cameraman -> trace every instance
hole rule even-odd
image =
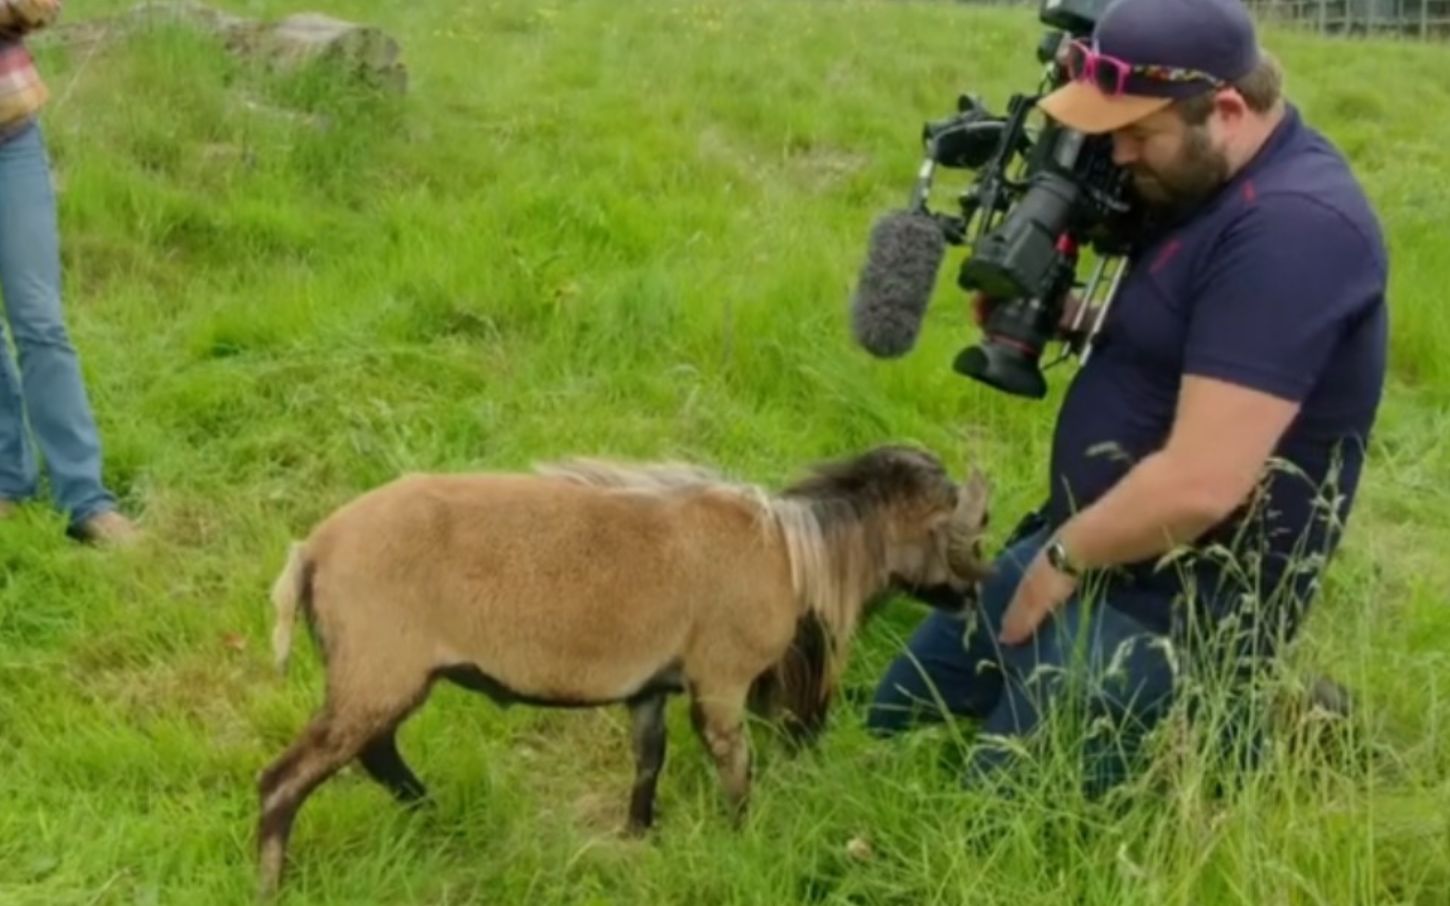
[[[1230,689],[1271,663],[1297,629],[1350,512],[1382,390],[1387,346],[1387,255],[1377,218],[1343,156],[1280,95],[1281,71],[1258,46],[1253,22],[1240,0],[1113,0],[1095,27],[1092,43],[1078,42],[1066,50],[1071,82],[1039,101],[1044,113],[1067,127],[1112,137],[1114,162],[1130,172],[1136,195],[1155,225],[1135,241],[1129,267],[1090,356],[1068,390],[1055,426],[1045,507],[1021,523],[966,625],[934,611],[879,683],[868,720],[884,735],[951,713],[981,719],[984,734],[1024,738],[1065,698],[1063,679],[1088,677],[1090,717],[1115,729],[1083,741],[1089,786],[1098,790],[1121,779],[1128,767],[1121,757],[1190,686],[1184,681],[1229,665]],[[973,775],[986,776],[1009,762],[1008,747],[983,746],[972,756]],[[1243,738],[1250,759],[1257,732],[1244,725]],[[1232,698],[1231,710],[1248,714],[1247,698]],[[1080,643],[1087,672],[1074,669]]]

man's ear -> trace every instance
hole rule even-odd
[[[1240,121],[1250,114],[1250,108],[1247,101],[1237,89],[1231,86],[1227,86],[1216,91],[1214,96],[1213,103],[1214,112],[1226,123],[1232,124]]]

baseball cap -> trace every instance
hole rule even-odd
[[[1119,129],[1176,101],[1247,75],[1259,61],[1259,49],[1253,20],[1243,0],[1113,0],[1106,7],[1093,31],[1090,43],[1074,42],[1067,50],[1071,81],[1040,99],[1039,106],[1046,114],[1069,128],[1092,134]]]

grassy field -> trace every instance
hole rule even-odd
[[[1000,526],[1038,499],[1054,404],[1009,398],[951,373],[951,356],[975,335],[946,276],[916,351],[904,361],[875,362],[851,343],[844,313],[872,218],[904,200],[918,160],[917,129],[973,89],[997,108],[1036,80],[1032,11],[902,2],[337,0],[327,11],[383,25],[404,44],[413,84],[403,100],[373,101],[324,82],[254,73],[201,35],[161,28],[92,53],[37,47],[56,98],[44,117],[60,187],[69,320],[104,432],[109,478],[150,532],[139,550],[105,554],[65,540],[59,515],[38,505],[0,529],[0,903],[11,904],[244,903],[253,896],[254,775],[290,740],[320,697],[316,659],[305,643],[285,681],[269,672],[267,591],[289,539],[339,502],[402,471],[504,468],[571,453],[705,460],[746,478],[779,483],[809,461],[885,440],[915,440],[993,474]],[[352,769],[323,788],[299,815],[286,902],[309,903],[1436,904],[1450,902],[1450,490],[1449,259],[1442,246],[1450,193],[1450,99],[1442,47],[1331,42],[1275,33],[1265,39],[1287,64],[1292,98],[1352,156],[1386,222],[1393,253],[1393,376],[1351,534],[1296,657],[1295,673],[1328,672],[1360,697],[1361,756],[1275,752],[1269,769],[1233,799],[1214,800],[1191,752],[1117,809],[1080,801],[1048,764],[1039,786],[1008,802],[959,788],[949,766],[958,737],[942,730],[874,744],[848,704],[813,757],[786,761],[765,737],[754,815],[740,834],[725,828],[713,774],[677,707],[654,840],[620,840],[630,770],[624,713],[503,712],[464,691],[441,687],[399,739],[439,806],[413,817]],[[869,628],[848,678],[863,695],[922,609],[902,600]],[[130,0],[69,0],[69,21],[122,10]],[[295,9],[275,0],[236,1],[232,11],[273,17]]]

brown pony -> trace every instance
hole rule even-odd
[[[748,707],[784,711],[806,736],[819,730],[854,634],[875,603],[893,589],[947,585],[966,594],[985,576],[980,538],[987,519],[988,489],[978,472],[960,486],[932,454],[894,444],[825,464],[777,494],[680,463],[636,465],[580,460],[514,473],[403,476],[338,508],[292,549],[271,593],[277,616],[272,640],[279,670],[286,666],[296,613],[305,615],[326,664],[326,700],[300,737],[260,775],[258,839],[262,893],[278,888],[294,814],[314,789],[352,759],[403,802],[420,800],[426,790],[398,753],[394,733],[441,678],[484,693],[500,703],[586,707],[621,704],[631,712],[636,766],[628,828],[637,834],[652,824],[656,784],[665,756],[665,704],[670,694],[687,693],[696,730],[712,758],[736,820],[746,808],[751,758],[743,721]]]

